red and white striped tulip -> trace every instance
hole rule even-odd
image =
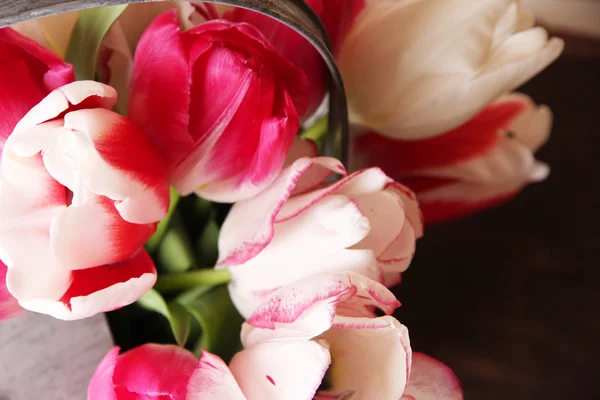
[[[8,267],[6,282],[9,290],[24,308],[64,319],[77,319],[122,307],[135,301],[154,285],[156,273],[152,260],[142,247],[155,230],[157,222],[166,215],[169,203],[169,189],[166,169],[163,161],[150,142],[132,122],[110,110],[115,105],[117,94],[113,88],[93,81],[79,81],[61,87],[50,93],[21,120],[6,142],[2,156],[2,186],[0,192],[0,257]]]
[[[302,114],[306,106],[307,82],[305,73],[278,54],[265,37],[253,26],[220,20],[210,21],[181,32],[176,11],[170,10],[161,15],[149,26],[139,43],[136,51],[129,108],[129,115],[151,139],[167,161],[172,185],[183,195],[194,193],[217,202],[233,202],[248,198],[260,192],[277,177],[299,128],[298,114]]]
[[[391,140],[375,133],[368,133],[358,137],[354,146],[355,158],[354,163],[358,166],[377,164],[396,179],[400,179],[416,192],[426,223],[440,222],[461,217],[504,202],[513,197],[529,183],[543,180],[549,175],[549,166],[534,159],[534,152],[546,142],[550,134],[552,123],[552,114],[548,107],[535,105],[529,97],[516,93],[501,97],[468,122],[455,129],[433,138],[413,141]]]
[[[416,239],[422,235],[422,222],[418,204],[413,192],[386,176],[379,167],[362,170],[333,183],[325,184],[325,180],[333,173],[346,174],[339,160],[325,157],[303,157],[294,162],[284,170],[274,183],[257,196],[235,204],[223,224],[219,239],[219,259],[216,267],[229,269],[232,279],[229,289],[233,300],[241,314],[248,317],[254,310],[274,289],[321,272],[354,271],[390,285],[397,283],[399,276],[409,265],[414,253]]]
[[[499,96],[510,92],[543,70],[560,55],[563,49],[563,41],[557,38],[548,39],[548,34],[543,28],[535,27],[535,18],[531,11],[520,8],[519,0],[481,0],[475,1],[453,0],[368,0],[342,47],[338,60],[348,94],[350,108],[355,121],[391,138],[407,140],[424,139],[442,134],[467,122]]]
[[[272,294],[252,315],[242,327],[242,339],[245,349],[235,355],[230,364],[230,368],[243,392],[254,398],[267,400],[283,398],[297,400],[312,399],[316,392],[315,399],[334,398],[379,399],[399,399],[405,391],[409,379],[411,364],[411,350],[407,329],[390,315],[400,304],[391,292],[382,285],[359,274],[339,273],[317,275],[281,288]],[[377,318],[374,311],[377,307],[388,315]],[[289,374],[291,368],[294,372],[293,376]]]

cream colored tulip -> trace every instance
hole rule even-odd
[[[368,0],[366,7],[357,20],[340,53],[339,62],[348,93],[353,120],[392,138],[411,140],[436,136],[465,123],[495,99],[519,86],[541,71],[557,58],[563,50],[563,40],[556,38],[549,39],[546,30],[535,26],[535,18],[532,12],[522,9],[516,0]]]

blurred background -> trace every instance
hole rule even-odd
[[[565,53],[559,60],[521,89],[538,103],[550,105],[555,116],[553,133],[548,144],[537,154],[537,158],[550,164],[553,170],[548,181],[527,187],[514,201],[457,222],[427,227],[424,238],[418,242],[416,256],[401,285],[395,291],[403,305],[396,316],[410,328],[413,349],[432,355],[450,366],[462,381],[466,399],[507,400],[534,399],[555,400],[600,398],[598,358],[600,351],[600,197],[600,77],[600,3],[594,0],[523,0],[524,4],[535,9],[540,21],[556,35],[566,38],[567,46]],[[573,11],[576,5],[595,3],[596,7]],[[550,12],[553,4],[562,3],[563,8]]]

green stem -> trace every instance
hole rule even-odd
[[[180,291],[191,289],[200,286],[216,286],[228,283],[232,280],[228,270],[202,269],[183,273],[179,273],[160,275],[154,287],[154,289],[164,294],[168,294]]]

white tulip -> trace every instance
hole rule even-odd
[[[532,12],[520,8],[517,0],[369,0],[344,43],[339,58],[339,63],[346,86],[353,120],[392,138],[410,140],[436,136],[465,123],[495,99],[521,85],[545,68],[559,56],[564,47],[563,40],[556,38],[548,39],[548,34],[543,28],[535,27],[535,18]]]

